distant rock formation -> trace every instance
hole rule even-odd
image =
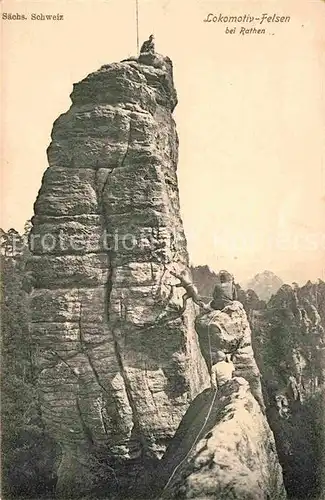
[[[265,270],[264,272],[257,274],[243,286],[246,289],[252,289],[257,294],[259,298],[266,301],[269,300],[272,295],[276,293],[283,284],[283,281],[277,276],[273,272]]]
[[[294,376],[297,382],[300,396],[303,400],[316,392],[317,388],[325,384],[325,376],[323,364],[323,349],[325,345],[325,332],[322,319],[317,309],[322,307],[319,295],[316,308],[316,293],[318,297],[318,285],[314,284],[313,293],[310,286],[298,287],[287,285],[283,285],[267,304],[256,330],[255,337],[258,342],[264,371],[268,371],[273,381],[277,380],[282,389],[287,386],[289,376]]]
[[[315,313],[319,315],[321,319],[322,326],[325,327],[325,282],[319,278],[318,282],[314,282],[314,283],[309,280],[306,284],[299,289],[298,286],[298,295],[307,307],[309,310],[313,309],[312,317],[315,317]],[[319,321],[316,322],[319,323]]]
[[[318,497],[321,487],[321,480],[325,466],[325,409],[323,405],[325,398],[325,344],[324,325],[325,283],[319,280],[319,284],[309,282],[303,287],[283,285],[271,299],[264,310],[255,311],[253,327],[253,343],[257,361],[261,371],[267,408],[268,419],[275,434],[280,460],[284,470],[285,483],[290,495],[299,498]]]

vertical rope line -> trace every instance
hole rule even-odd
[[[137,53],[139,57],[139,15],[138,0],[136,0],[136,28],[137,46]]]

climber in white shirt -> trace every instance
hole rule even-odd
[[[211,372],[211,385],[214,387],[219,389],[223,385],[228,381],[232,379],[234,371],[235,371],[235,367],[229,356],[228,356],[222,351],[217,351],[215,357],[216,363],[212,365]]]

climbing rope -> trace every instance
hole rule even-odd
[[[212,411],[216,398],[217,392],[217,388],[215,388],[212,400],[210,404],[209,409],[203,424],[196,437],[189,451],[181,461],[174,469],[163,489],[161,494],[167,489],[170,484],[176,473],[186,460],[193,450],[198,441],[200,436],[204,429],[208,421]],[[209,329],[212,322],[215,318],[217,314],[214,314],[210,319],[208,323],[208,341],[210,361],[210,369],[212,372],[212,353],[210,333]],[[158,498],[155,500],[159,500]]]
[[[138,0],[136,0],[136,29],[137,47],[137,54],[139,57],[139,15]]]

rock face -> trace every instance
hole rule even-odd
[[[70,497],[92,489],[99,475],[92,466],[105,456],[107,481],[117,488],[123,480],[117,477],[115,464],[132,464],[133,472],[146,461],[160,458],[192,399],[208,384],[207,368],[199,349],[194,323],[194,306],[189,302],[183,316],[177,315],[177,307],[182,305],[181,289],[173,287],[178,281],[169,273],[171,269],[179,273],[189,265],[186,244],[180,213],[176,172],[178,156],[178,140],[172,112],[177,102],[170,59],[157,55],[143,54],[138,58],[104,66],[75,85],[71,95],[72,105],[68,112],[59,117],[54,124],[48,155],[49,167],[45,172],[35,205],[30,246],[33,255],[28,267],[33,289],[31,296],[32,310],[31,334],[36,348],[36,359],[39,371],[38,384],[43,420],[63,452],[57,489]]]
[[[222,310],[216,310],[197,317],[196,326],[199,335],[200,345],[208,366],[215,363],[215,352],[220,349],[232,355],[232,359],[235,366],[235,377],[216,391],[208,389],[200,393],[192,403],[184,417],[159,466],[159,474],[155,481],[157,488],[157,498],[166,499],[199,499],[206,500],[207,498],[256,500],[261,498],[267,500],[278,500],[286,498],[282,475],[282,470],[279,464],[274,438],[264,413],[265,408],[262,394],[259,371],[255,361],[251,343],[251,333],[246,314],[241,303],[235,301]]]
[[[213,390],[205,391],[199,395],[189,408],[177,432],[162,461],[163,476],[165,487],[159,498],[164,499],[200,499],[205,500],[209,498],[247,500],[278,500],[286,498],[282,477],[282,472],[278,462],[274,439],[265,417],[261,412],[259,406],[250,393],[249,384],[242,378],[234,378],[219,389],[215,395]]]
[[[231,354],[235,369],[235,376],[243,377],[250,383],[250,387],[253,394],[264,411],[264,404],[260,379],[260,373],[256,363],[252,346],[251,331],[243,305],[239,301],[234,301],[231,305],[227,306],[222,310],[216,310],[197,317],[196,322],[196,328],[198,332],[201,349],[208,366],[216,362],[215,357],[216,351],[221,350],[227,354]]]
[[[300,288],[283,285],[277,294],[273,296],[264,310],[260,312],[259,320],[256,322],[254,335],[258,357],[261,363],[261,367],[266,379],[273,380],[270,392],[286,392],[289,399],[297,399],[291,388],[290,377],[294,377],[301,402],[314,393],[325,383],[324,362],[325,332],[322,318],[319,313],[318,304],[307,294],[305,287]]]
[[[264,393],[266,397],[267,415],[272,429],[275,435],[280,462],[283,467],[285,483],[288,493],[296,498],[318,497],[322,486],[324,466],[325,432],[325,409],[324,405],[325,383],[325,372],[324,299],[324,282],[313,283],[309,282],[303,287],[283,285],[268,303],[266,309],[255,312],[255,321],[253,325],[254,346],[257,360],[263,376]]]

